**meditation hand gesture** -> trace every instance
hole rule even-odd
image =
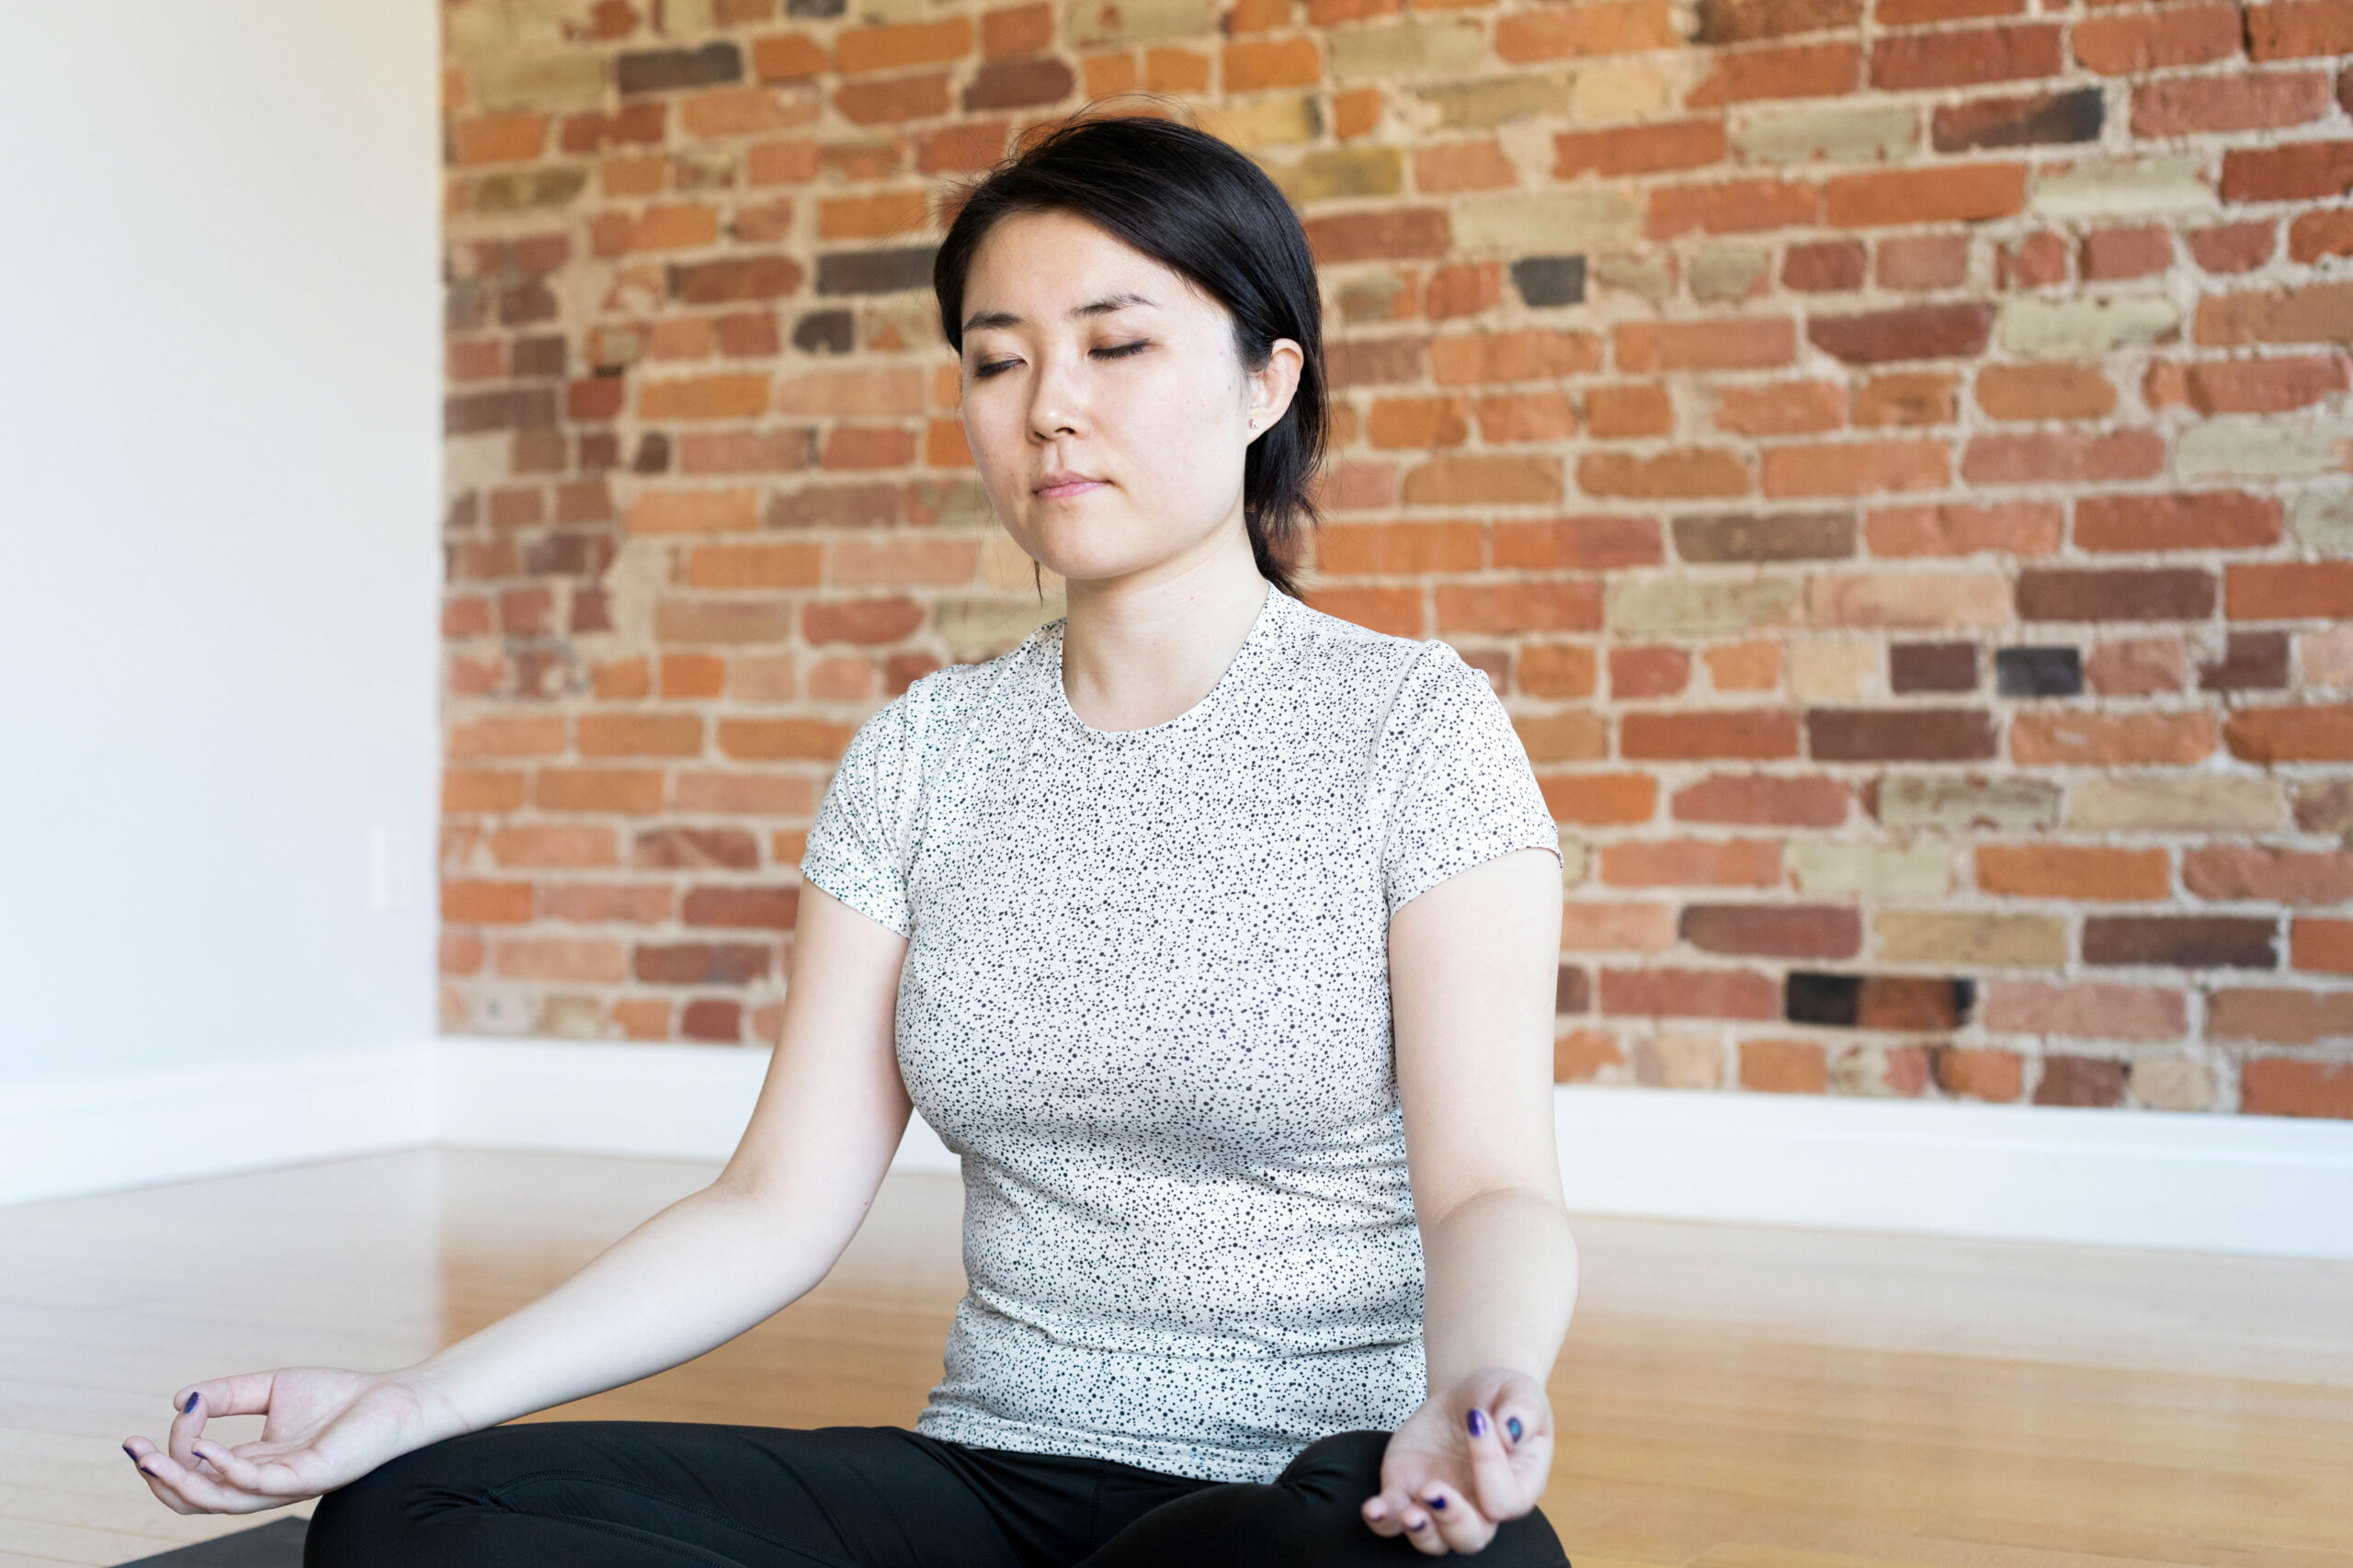
[[[192,1384],[175,1397],[176,1414],[164,1448],[136,1435],[123,1444],[156,1497],[178,1513],[248,1513],[289,1505],[345,1485],[389,1460],[460,1428],[453,1412],[435,1410],[425,1394],[392,1375],[302,1366]],[[229,1448],[199,1436],[210,1416],[255,1414],[266,1416],[260,1439]]]
[[[1501,1522],[1528,1514],[1539,1503],[1549,1475],[1552,1447],[1552,1416],[1543,1385],[1523,1373],[1495,1368],[1467,1376],[1444,1393],[1428,1398],[1392,1436],[1381,1467],[1381,1491],[1362,1505],[1361,1513],[1370,1528],[1382,1536],[1403,1535],[1425,1554],[1475,1553],[1490,1542]]]

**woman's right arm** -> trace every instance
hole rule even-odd
[[[125,1445],[159,1498],[181,1512],[244,1512],[284,1505],[342,1485],[404,1451],[648,1377],[724,1344],[796,1300],[821,1280],[859,1228],[912,1113],[894,1055],[895,995],[906,939],[810,884],[801,889],[779,1040],[747,1128],[715,1181],[642,1222],[549,1294],[413,1366],[382,1375],[290,1368],[191,1384],[179,1391],[165,1447],[134,1437]],[[211,1415],[265,1414],[262,1438],[229,1449],[199,1436]]]

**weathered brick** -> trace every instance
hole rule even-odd
[[[721,40],[697,48],[623,52],[616,60],[616,82],[622,95],[691,87],[741,80],[743,76],[741,51],[736,44]]]
[[[2353,761],[2353,704],[2241,708],[2231,714],[2224,727],[2224,740],[2232,755],[2246,761],[2264,764],[2323,761]]]
[[[2030,846],[1980,845],[1974,851],[1977,884],[1984,892],[2006,896],[2106,902],[2151,902],[2167,900],[2172,890],[2168,852],[2161,849],[2131,849],[2038,844]]]
[[[1599,987],[1600,1010],[1604,1015],[1722,1018],[1740,1020],[1764,1020],[1779,1016],[1779,998],[1772,980],[1747,971],[1676,969],[1647,967],[1635,970],[1603,969]]]
[[[2241,7],[2234,4],[2174,6],[2161,10],[2116,12],[2088,17],[2075,23],[2071,40],[2075,59],[2085,66],[2104,75],[2133,75],[2173,67],[2210,63],[2240,54],[2242,39]]]
[[[1987,987],[1984,1014],[1984,1026],[1992,1031],[2101,1040],[2165,1040],[2181,1039],[2188,1028],[2187,996],[2180,989],[2098,983],[2067,985],[2022,981],[2000,981]]]
[[[1947,222],[1977,222],[2009,216],[2026,206],[2026,168],[2020,164],[1985,164],[1907,168],[1834,176],[1824,186],[1824,220],[1834,227],[1881,227]]]
[[[1766,1093],[1821,1094],[1826,1091],[1827,1080],[1824,1049],[1819,1042],[1802,1040],[1752,1039],[1739,1041],[1739,1080],[1744,1090]]]
[[[1854,390],[1850,412],[1850,422],[1859,429],[1894,426],[1948,426],[1958,420],[1958,376],[1951,371],[1894,371],[1872,376]]]
[[[2343,905],[2353,901],[2353,851],[2300,851],[2245,845],[2210,844],[2195,847],[2184,858],[2184,884],[2200,898],[2216,902],[2249,902]]]
[[[2179,325],[2179,312],[2170,301],[2158,296],[2131,295],[2099,299],[2010,298],[2000,302],[2000,344],[2013,353],[2043,358],[2089,358],[2122,347],[2168,338]]]
[[[2099,433],[2074,431],[2039,431],[1986,435],[1972,438],[1964,451],[1961,476],[1972,484],[2091,483],[2154,477],[2164,469],[2164,437],[2155,431],[2126,429]]]
[[[1787,624],[1798,599],[1798,583],[1787,578],[1727,579],[1665,577],[1613,580],[1608,587],[1608,622],[1621,636],[1706,637],[1736,634],[1756,629]]]
[[[2066,825],[2088,832],[2222,832],[2256,833],[2277,830],[2286,813],[2280,787],[2272,779],[2222,774],[2095,776],[2077,782],[2069,794]]]
[[[1708,562],[1838,559],[1852,556],[1855,549],[1855,518],[1849,511],[1768,514],[1734,514],[1677,517],[1672,527],[1677,556],[1686,561]]]
[[[2214,915],[2094,915],[2086,916],[2081,941],[2083,960],[2086,965],[2197,968],[2277,968],[2279,960],[2278,923],[2274,918]]]
[[[2290,685],[2290,638],[2285,631],[2234,631],[2230,634],[2221,659],[2200,665],[2198,686],[2200,691],[2281,690]],[[2333,684],[2315,673],[2314,685]]]
[[[1600,858],[1601,880],[1608,885],[1621,887],[1776,886],[1780,879],[1780,851],[1779,844],[1764,840],[1714,840],[1679,839],[1628,842],[1604,846]]]
[[[1495,44],[1499,58],[1518,64],[1568,57],[1625,53],[1677,47],[1684,40],[1666,0],[1596,0],[1592,4],[1504,16],[1497,19]],[[1475,62],[1479,51],[1474,41],[1467,58],[1458,64],[1433,56],[1435,64],[1460,69]],[[1474,40],[1481,35],[1475,22],[1468,30]]]
[[[1872,920],[1879,955],[1885,961],[1980,967],[2057,968],[2066,961],[2065,925],[2058,916],[1915,911],[1881,911]]]
[[[1831,241],[1791,245],[1785,251],[1781,280],[1785,288],[1802,292],[1831,292],[1860,289],[1865,278],[1866,254],[1859,241]]]
[[[2028,646],[2003,647],[1995,651],[1996,693],[2006,697],[2075,697],[2083,691],[2083,672],[2078,650],[2071,646]]]
[[[1841,959],[1854,957],[1861,949],[1862,918],[1856,909],[1833,905],[1779,905],[1761,903],[1699,904],[1688,905],[1682,912],[1678,928],[1681,938],[1701,951],[1722,955],[1793,959]]]
[[[2097,142],[2104,120],[2104,93],[2096,86],[2064,91],[1982,98],[1937,108],[1932,116],[1931,139],[1935,150],[1946,153]]]
[[[2248,202],[2331,199],[2353,191],[2353,141],[2302,141],[2282,145],[2231,151],[2223,156],[2221,193],[2225,201]]]
[[[1981,710],[1939,709],[1859,710],[1815,709],[1806,714],[1808,756],[1824,761],[1951,761],[1987,758],[1995,755],[1995,734],[1988,716]]]
[[[1794,327],[1788,318],[1750,318],[1700,323],[1626,323],[1614,329],[1613,341],[1618,369],[1631,374],[1675,370],[1770,368],[1789,363],[1794,356]]]
[[[2224,74],[2165,78],[2135,85],[2131,104],[2131,128],[2136,136],[2152,139],[2194,134],[2279,129],[2305,123],[2327,113],[2330,102],[2329,81],[2323,73],[2234,73]]]
[[[1592,387],[1586,390],[1585,409],[1587,431],[1596,438],[1611,439],[1662,435],[1672,429],[1674,422],[1673,404],[1667,387],[1654,381]]]
[[[2036,214],[2055,222],[2206,210],[2216,206],[2216,193],[2206,177],[2203,155],[2168,153],[2115,160],[2089,156],[2065,167],[2045,166],[2037,171],[2030,205]]]
[[[2061,74],[2060,27],[2044,23],[2019,23],[1926,33],[1901,33],[1879,39],[1872,46],[1870,78],[1874,87],[1885,90],[1933,89]]]
[[[1385,210],[1305,218],[1302,226],[1316,259],[1325,267],[1374,259],[1438,258],[1449,255],[1452,244],[1447,212],[1438,209],[1394,209]]]
[[[2353,1064],[2339,1064],[2292,1058],[2260,1058],[2245,1062],[2241,1071],[2240,1109],[2246,1114],[2300,1116],[2353,1119]]]
[[[1938,1088],[1949,1096],[1996,1103],[2017,1102],[2023,1091],[2023,1060],[2017,1052],[1982,1048],[1938,1047],[1931,1051],[1933,1070]]]
[[[2129,1069],[2125,1062],[2062,1055],[2043,1058],[2033,1104],[2089,1108],[2116,1107],[2124,1102]]]
[[[2281,509],[2278,498],[2230,491],[2146,495],[2087,496],[2077,502],[2074,541],[2087,551],[2173,551],[2260,548],[2278,543],[2281,536]]]
[[[2353,254],[2353,213],[2341,209],[2299,214],[2289,225],[2289,249],[2291,259],[2308,263],[2336,256]]]
[[[1944,440],[1888,440],[1778,446],[1765,451],[1761,487],[1765,495],[1777,498],[1840,495],[1846,496],[1947,487],[1951,471],[1949,447]]]
[[[2346,356],[2334,354],[2184,364],[2151,364],[2143,392],[2153,407],[2185,406],[2203,415],[2243,413],[2282,413],[2324,402],[2351,386]]]
[[[1679,760],[1729,758],[1765,760],[1792,757],[1798,754],[1798,733],[1795,714],[1780,710],[1683,710],[1668,712],[1628,712],[1620,718],[1620,755],[1628,760]]]
[[[1768,99],[1819,97],[1851,93],[1860,80],[1861,55],[1858,44],[1845,40],[1816,43],[1717,51],[1713,52],[1708,74],[1687,94],[1686,104],[1695,108]]]
[[[1870,802],[1874,814],[1889,827],[1960,830],[2024,831],[2054,826],[2060,820],[2062,789],[2051,780],[2027,778],[1991,778],[1901,775],[1889,777],[1879,785]]]
[[[1861,0],[1700,0],[1691,42],[1716,45],[1751,42],[1803,33],[1847,29],[1859,21],[1862,12]]]
[[[1851,792],[1845,783],[1833,778],[1752,774],[1748,775],[1715,775],[1677,790],[1669,802],[1671,813],[1677,821],[1725,824],[1836,827],[1847,820]]]
[[[1646,823],[1654,815],[1657,792],[1656,778],[1648,773],[1540,775],[1539,784],[1552,815],[1557,822],[1595,826]]]
[[[2211,573],[2185,568],[2090,570],[2068,568],[2028,568],[2018,574],[2016,594],[2018,619],[2029,621],[2086,621],[2093,622],[2203,619],[2214,613],[2218,597],[2216,581]]]
[[[2353,619],[2353,561],[2324,562],[2234,565],[2226,571],[2226,602],[2230,618],[2235,620],[2258,619]]]
[[[1849,974],[1791,971],[1785,978],[1781,1006],[1789,1021],[1824,1027],[1943,1033],[1961,1027],[1974,1004],[1974,987],[1970,981],[1915,976]]]
[[[2299,915],[2292,920],[2290,940],[2293,967],[2301,971],[2353,974],[2353,920]]]
[[[1847,389],[1836,381],[1771,381],[1718,388],[1713,423],[1717,428],[1751,436],[1813,434],[1836,430],[1845,422],[1848,401]]]
[[[1726,151],[1725,131],[1722,119],[1693,119],[1662,123],[1563,132],[1554,137],[1553,177],[1565,180],[1590,174],[1614,177],[1708,166],[1723,161]]]
[[[1743,179],[1699,185],[1663,187],[1651,192],[1646,233],[1654,240],[1666,240],[1690,233],[1752,233],[1813,225],[1821,204],[1821,191],[1810,182],[1772,179]]]
[[[1720,449],[1686,448],[1647,456],[1619,452],[1591,452],[1578,461],[1577,484],[1588,495],[1599,497],[1668,498],[1716,498],[1744,495],[1753,488],[1747,466],[1738,454]]]
[[[1916,292],[1959,287],[1967,280],[1971,243],[1965,233],[1922,235],[1901,235],[1881,239],[1875,247],[1875,274],[1881,287]]]
[[[2104,714],[2069,711],[2020,713],[2011,725],[2012,758],[2026,766],[2116,767],[2195,763],[2213,754],[2218,725],[2212,713],[2133,713]]]
[[[1792,887],[1806,897],[1864,898],[1905,901],[1937,900],[1948,895],[1952,884],[1949,851],[1935,841],[1903,846],[1802,839],[1793,839],[1784,851]]]
[[[1951,304],[1920,305],[1846,316],[1813,317],[1808,324],[1808,340],[1820,349],[1851,364],[1975,356],[1983,351],[1990,335],[1994,313],[1988,305],[1972,301]]]
[[[1990,504],[1952,504],[1879,509],[1869,514],[1865,528],[1866,544],[1872,554],[1884,557],[1955,556],[1989,551],[2030,556],[2055,553],[2064,528],[2062,509],[2048,503],[2024,501]]]
[[[1861,572],[1818,575],[1808,585],[1808,619],[1816,626],[1948,628],[1998,625],[2009,620],[2010,591],[2006,578],[1992,573]]]
[[[1973,692],[1979,687],[1978,650],[1974,642],[1901,643],[1889,647],[1889,689],[1897,696],[1929,692]]]
[[[1530,579],[1490,585],[1439,584],[1433,594],[1440,631],[1506,635],[1532,631],[1589,631],[1600,629],[1601,594],[1598,585],[1589,580]]]
[[[2353,1037],[2353,991],[2320,991],[2278,988],[2247,988],[2217,990],[2208,1001],[2207,1036],[2219,1040],[2251,1040],[2288,1045],[2309,1045]]]
[[[2353,0],[2270,0],[2246,8],[2246,34],[2249,57],[2256,62],[2353,52]]]
[[[2188,237],[2193,257],[2200,267],[2212,274],[2226,275],[2255,270],[2269,259],[2275,246],[2275,225],[2268,221],[2218,225],[2191,233]]]
[[[1615,647],[1608,653],[1610,697],[1619,700],[1671,696],[1682,692],[1688,683],[1691,665],[1690,655],[1681,649],[1659,643]]]
[[[1917,111],[1909,105],[1891,104],[1769,111],[1750,116],[1730,143],[1743,161],[1775,165],[1838,164],[1895,161],[1911,152],[1918,139]]]
[[[1493,526],[1494,564],[1499,568],[1543,572],[1608,569],[1660,563],[1665,559],[1660,531],[1654,518],[1606,515],[1528,520],[1497,520]],[[1475,565],[1475,534],[1472,564]]]
[[[2099,369],[2093,365],[2056,362],[2038,365],[1991,365],[1979,371],[1974,387],[1978,405],[1995,419],[2022,421],[2099,419],[2112,413],[2118,401],[2115,389]]]

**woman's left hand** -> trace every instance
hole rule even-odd
[[[1427,1402],[1392,1434],[1383,1458],[1381,1493],[1363,1503],[1360,1512],[1370,1528],[1382,1536],[1403,1535],[1427,1555],[1480,1551],[1503,1522],[1532,1511],[1545,1488],[1552,1455],[1552,1413],[1543,1385],[1522,1372],[1493,1368],[1469,1376]]]

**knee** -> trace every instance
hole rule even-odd
[[[417,1525],[437,1513],[484,1500],[459,1483],[462,1470],[452,1449],[466,1439],[460,1436],[396,1456],[351,1482],[319,1497],[305,1539],[303,1568],[381,1568],[415,1562],[412,1536]]]

